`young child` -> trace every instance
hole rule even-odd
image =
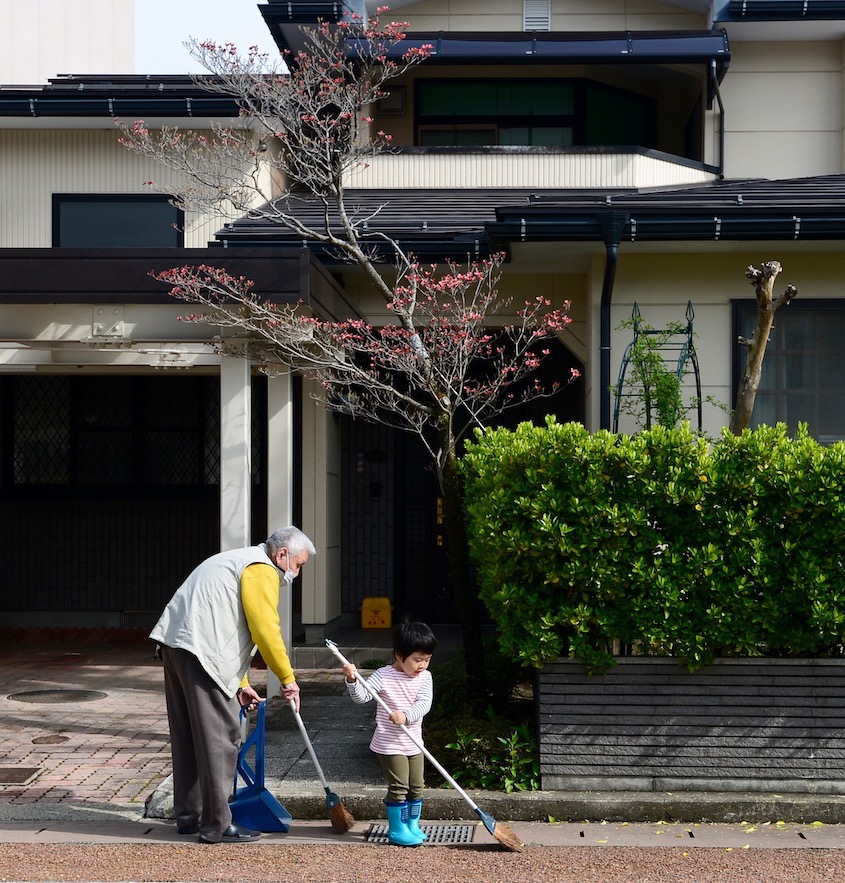
[[[402,846],[420,846],[428,837],[419,827],[423,801],[424,773],[424,754],[402,728],[403,723],[422,745],[422,720],[431,708],[433,697],[433,681],[428,669],[437,641],[430,628],[425,623],[404,621],[395,629],[393,640],[394,662],[377,670],[367,679],[367,685],[384,700],[391,711],[390,715],[377,703],[375,731],[369,747],[378,757],[387,785],[386,805],[389,843]],[[359,682],[355,665],[348,663],[343,668],[348,693],[355,702],[365,703],[373,698],[370,692]]]

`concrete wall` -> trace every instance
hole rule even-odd
[[[34,85],[45,83],[47,79],[62,74],[108,73],[113,74],[133,74],[135,61],[134,0],[27,0],[23,2],[7,0],[0,5],[0,84]]]
[[[725,176],[729,178],[788,178],[841,173],[845,168],[843,156],[843,49],[841,41],[776,43],[760,42],[733,43],[730,69],[720,88],[726,109]]]

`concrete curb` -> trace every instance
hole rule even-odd
[[[620,792],[539,792],[508,794],[501,792],[475,792],[469,795],[483,811],[502,821],[548,822],[597,821],[619,822],[758,823],[781,821],[804,823],[845,824],[845,798],[837,795],[796,794],[790,795],[719,792]],[[325,795],[268,779],[266,787],[296,819],[317,820],[326,818]],[[332,786],[356,819],[379,819],[384,817],[384,786],[339,783]],[[477,820],[478,816],[458,793],[450,789],[427,789],[424,796],[426,818],[433,820]],[[172,781],[169,777],[147,800],[145,818],[173,819]]]

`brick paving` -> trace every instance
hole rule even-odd
[[[136,807],[142,812],[146,801],[170,774],[170,750],[161,665],[153,656],[154,647],[143,630],[69,629],[16,629],[0,627],[0,805],[51,804]],[[301,685],[314,695],[345,692],[337,672],[311,668],[315,650],[295,648],[295,664]],[[355,634],[348,653],[356,658],[371,658],[381,644],[390,641],[390,632],[376,632],[376,638]],[[57,690],[62,701],[19,701],[10,695]],[[261,693],[266,686],[266,670],[254,666],[249,679]],[[63,701],[79,691],[107,694],[87,701]],[[19,781],[25,767],[36,771],[29,778]]]
[[[0,804],[61,803],[142,804],[170,773],[169,739],[165,712],[161,666],[152,657],[152,643],[139,641],[120,644],[0,644]],[[107,696],[90,701],[26,702],[8,698],[14,694],[49,690],[102,692]],[[39,771],[24,783],[3,783],[2,773],[23,767],[35,768]]]

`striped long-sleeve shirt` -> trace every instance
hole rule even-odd
[[[422,743],[422,720],[431,708],[433,697],[433,682],[430,672],[426,670],[413,678],[390,666],[386,666],[377,670],[367,679],[367,683],[385,702],[391,711],[403,711],[407,718],[406,728]],[[420,753],[420,749],[400,726],[393,724],[388,717],[388,713],[378,704],[376,712],[376,727],[369,747],[374,753],[386,755],[401,755],[412,756]],[[373,699],[369,691],[357,680],[351,684],[347,684],[347,691],[353,700],[362,704]]]

